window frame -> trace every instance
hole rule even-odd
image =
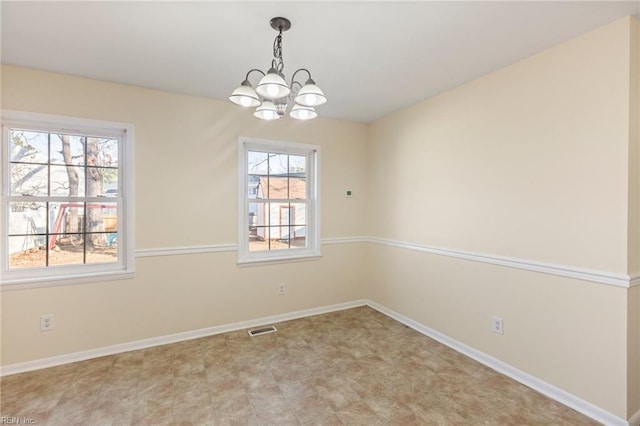
[[[6,290],[53,286],[132,278],[135,272],[134,257],[134,227],[133,160],[134,128],[132,124],[10,110],[0,110],[0,120],[2,125],[0,163],[1,194],[0,199],[0,221],[2,228],[2,238],[0,238],[0,290]],[[79,197],[84,202],[118,201],[118,261],[114,263],[51,266],[20,269],[9,269],[8,237],[9,225],[9,202],[32,200],[36,198],[42,201],[57,202],[69,201],[69,197],[47,196],[12,196],[10,191],[11,181],[11,162],[9,133],[11,128],[18,128],[53,133],[62,133],[86,136],[118,138],[118,195],[107,199],[94,197]]]
[[[278,262],[311,259],[321,257],[320,242],[320,160],[321,152],[319,146],[310,144],[243,137],[239,137],[238,143],[238,265],[268,262]],[[306,216],[306,247],[258,251],[249,251],[249,202],[248,155],[249,151],[254,151],[303,156],[307,156],[307,174],[306,179],[307,195],[305,212]]]

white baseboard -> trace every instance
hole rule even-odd
[[[103,347],[30,361],[6,365],[0,368],[0,376],[6,376],[85,360],[168,344],[234,331],[280,322],[363,306],[368,303],[365,299],[298,311],[245,321],[184,332]]]
[[[495,358],[451,338],[439,332],[421,324],[373,301],[368,300],[367,305],[392,318],[437,341],[525,385],[607,426],[629,426],[627,421],[580,398],[520,370]]]
[[[7,365],[0,368],[0,376],[6,376],[120,353],[204,337],[316,315],[338,311],[366,305],[467,356],[587,416],[608,426],[640,426],[640,410],[627,421],[582,399],[473,348],[370,300],[362,299],[354,301],[303,310],[251,320],[206,328],[104,347],[31,361]]]

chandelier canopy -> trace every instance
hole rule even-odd
[[[258,69],[252,69],[248,71],[244,80],[239,87],[235,89],[229,99],[233,103],[245,107],[257,107],[254,113],[255,117],[266,120],[278,119],[284,116],[288,108],[290,117],[297,119],[306,120],[317,117],[315,107],[326,103],[327,99],[322,90],[318,87],[307,69],[301,68],[294,72],[288,85],[285,79],[284,70],[284,63],[282,57],[282,33],[291,28],[291,23],[288,19],[281,17],[273,17],[270,22],[272,28],[278,32],[273,45],[273,58],[270,69],[265,73]],[[258,73],[263,76],[254,90],[249,78],[252,73]],[[297,74],[302,72],[307,74],[307,81],[303,84],[295,78]]]

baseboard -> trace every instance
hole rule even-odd
[[[4,376],[26,372],[111,355],[173,343],[234,331],[316,315],[367,305],[367,300],[354,301],[297,311],[245,321],[222,325],[135,341],[66,354],[20,363],[11,364],[0,367],[0,376]]]
[[[316,315],[338,311],[366,305],[467,356],[587,416],[608,426],[640,426],[640,410],[627,421],[582,399],[486,354],[419,323],[371,300],[362,299],[354,301],[303,310],[218,326],[178,333],[98,348],[31,361],[7,365],[0,368],[0,376],[5,376],[111,355],[199,338]]]
[[[601,408],[581,399],[574,395],[552,385],[499,360],[436,331],[375,302],[367,300],[367,305],[376,310],[453,349],[479,362],[484,365],[521,383],[605,425],[612,426],[628,426],[630,423]]]

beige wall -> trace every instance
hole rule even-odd
[[[632,18],[630,30],[630,67],[629,126],[629,196],[628,231],[629,246],[628,255],[629,266],[628,270],[629,274],[635,274],[640,272],[640,159],[640,20]]]
[[[628,325],[629,329],[628,336],[628,375],[629,379],[628,392],[628,417],[640,412],[640,286],[637,285],[629,290],[628,315]]]
[[[631,55],[630,126],[629,176],[629,274],[634,275],[640,273],[640,20],[634,18],[631,29]],[[640,411],[640,286],[630,289],[629,295],[628,316],[628,367],[629,371],[628,398],[628,412],[630,416]]]
[[[370,126],[368,147],[370,232],[375,236],[437,247],[611,273],[628,274],[629,163],[630,22],[627,18],[570,41],[446,93],[386,117]],[[627,419],[627,289],[386,247],[371,248],[370,299],[497,358],[618,415]],[[490,332],[491,315],[503,316],[505,335],[500,337]]]
[[[5,66],[2,70],[2,108],[134,123],[135,130],[136,249],[196,246],[237,243],[237,140],[240,135],[321,145],[322,234],[323,238],[358,236],[365,234],[363,220],[366,125],[321,118],[305,124],[291,120],[275,123],[263,123],[230,103]],[[276,265],[238,268],[235,252],[137,258],[135,279],[82,285],[2,292],[2,361],[4,365],[110,345],[360,299],[364,297],[360,275],[364,269],[359,244],[324,245],[322,260]],[[39,333],[39,314],[55,314],[56,328],[53,332]],[[287,283],[287,295],[278,296],[277,287],[280,282]],[[348,187],[354,191],[354,197],[346,200],[343,190]]]
[[[370,130],[369,169],[376,172],[370,174],[371,202],[370,229],[376,235],[432,245],[627,274],[627,195],[629,79],[628,23],[619,22],[499,71],[374,123]]]

